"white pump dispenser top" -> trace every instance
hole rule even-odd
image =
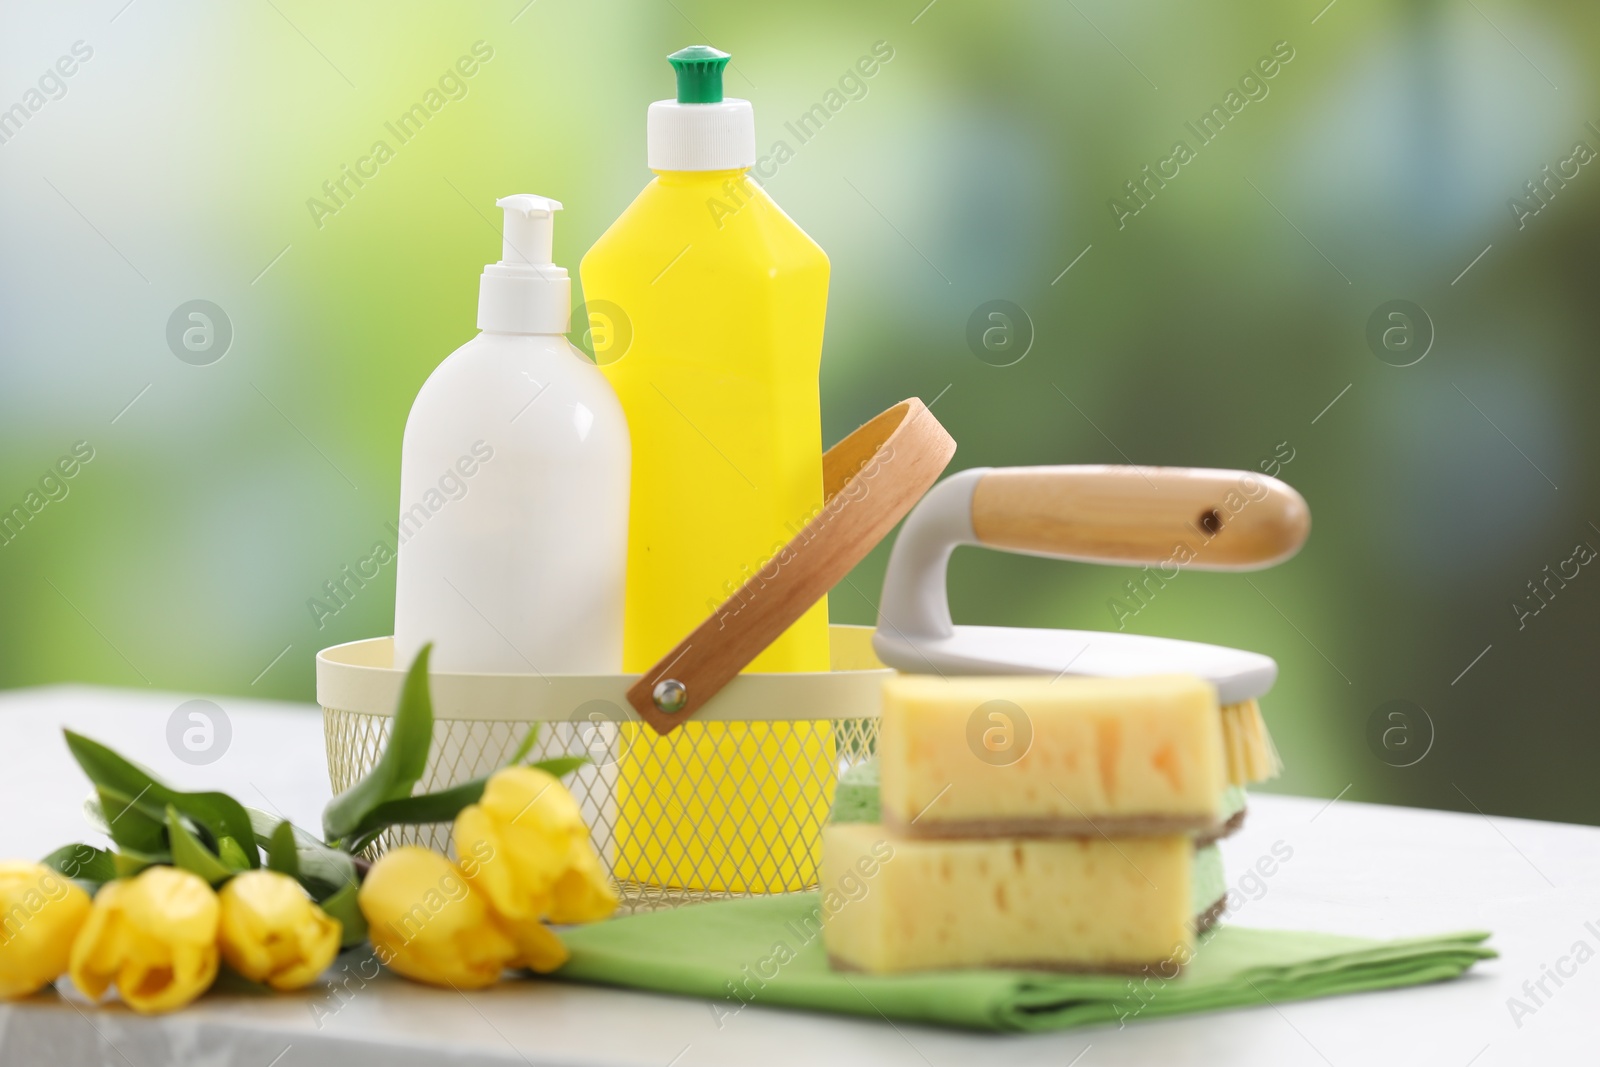
[[[563,209],[559,201],[531,194],[518,194],[498,199],[495,206],[504,209],[502,259],[498,263],[486,265],[481,277],[477,327],[483,331],[519,334],[565,334],[570,326],[571,281],[566,269],[552,263],[554,212]]]

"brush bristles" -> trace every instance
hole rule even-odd
[[[1281,771],[1281,762],[1255,699],[1223,706],[1221,712],[1229,784],[1241,787],[1275,777]]]

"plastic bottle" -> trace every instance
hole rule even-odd
[[[482,272],[477,323],[481,332],[441,362],[421,388],[408,417],[403,439],[395,631],[395,666],[406,667],[425,641],[435,642],[430,667],[443,672],[612,674],[620,672],[630,457],[627,423],[615,393],[597,368],[567,341],[572,287],[566,270],[552,264],[552,230],[557,201],[522,193],[496,201],[505,212],[502,259]]]
[[[648,669],[801,529],[823,505],[818,377],[829,273],[828,257],[747,174],[756,159],[753,109],[747,100],[723,98],[721,81],[728,54],[698,45],[668,57],[677,74],[678,99],[654,102],[648,112],[648,165],[656,176],[588,252],[579,267],[592,322],[609,315],[613,340],[632,334],[626,351],[595,351],[623,403],[636,447],[623,658],[629,672]],[[695,723],[667,742],[642,736],[618,764],[619,827],[616,872],[621,879],[669,883],[692,890],[799,889],[814,880],[816,830],[832,800],[834,747],[826,726]],[[821,671],[829,669],[826,601],[815,606],[751,664],[753,671]],[[735,862],[725,850],[742,839],[769,845],[772,856]]]

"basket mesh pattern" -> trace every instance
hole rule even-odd
[[[615,877],[624,912],[655,910],[699,901],[815,888],[821,829],[831,808],[837,775],[874,752],[879,727],[877,718],[733,723],[689,721],[662,738],[635,720],[609,716],[585,721],[541,722],[532,760],[579,754],[592,761],[564,779],[582,809],[596,849]],[[523,723],[436,719],[430,761],[417,791],[435,791],[490,772],[508,761],[530,725]],[[323,709],[330,778],[335,794],[349,787],[374,765],[393,723],[389,716]],[[449,853],[451,825],[442,823],[392,829],[371,846],[372,857],[403,843]]]

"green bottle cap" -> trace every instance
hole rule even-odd
[[[680,50],[667,57],[675,71],[677,82],[677,102],[698,104],[717,103],[723,101],[722,71],[731,58],[729,54],[705,45],[694,45]]]

